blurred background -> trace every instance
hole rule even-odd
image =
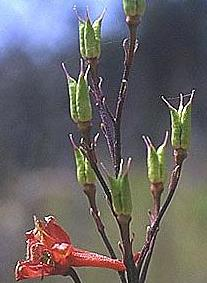
[[[33,228],[33,215],[41,217],[48,215],[55,215],[59,222],[71,236],[74,245],[82,248],[107,254],[90,218],[86,199],[76,181],[72,148],[68,142],[67,134],[73,132],[77,141],[79,137],[75,126],[69,119],[66,81],[60,65],[64,61],[71,75],[77,77],[79,68],[78,33],[77,19],[73,9],[75,4],[80,14],[84,16],[85,6],[89,7],[92,19],[97,17],[105,7],[107,8],[103,24],[103,33],[102,54],[100,62],[100,75],[104,78],[103,88],[110,106],[113,110],[116,99],[123,67],[123,58],[122,41],[127,35],[127,30],[120,1],[100,0],[0,0],[0,164],[0,283],[14,283],[14,269],[16,261],[25,257],[25,245],[24,232]],[[207,167],[207,125],[207,46],[207,1],[203,0],[160,0],[149,1],[147,10],[139,29],[138,35],[140,47],[137,53],[130,79],[129,91],[123,117],[123,149],[124,157],[133,156],[131,183],[134,207],[132,228],[135,234],[134,246],[136,250],[142,246],[147,222],[147,210],[151,204],[146,175],[145,147],[141,138],[143,134],[149,135],[157,146],[163,138],[165,130],[169,128],[169,112],[159,96],[176,97],[180,92],[189,93],[196,88],[193,110],[192,144],[188,159],[185,164],[179,189],[163,223],[158,239],[148,278],[148,283],[193,283],[205,283],[207,279],[206,263],[207,259],[207,223],[206,219],[207,211],[206,173]],[[80,275],[84,282],[118,282],[118,275],[111,271],[95,269],[80,269]],[[112,242],[116,247],[119,239],[116,227],[108,211],[103,193],[98,186],[98,203]],[[99,158],[111,169],[103,136],[101,135],[98,146]],[[44,278],[47,283],[70,282],[70,278],[56,277]],[[99,129],[99,120],[94,113],[93,129],[94,135]],[[168,169],[172,168],[172,149],[168,146]],[[24,282],[38,282],[34,280]]]

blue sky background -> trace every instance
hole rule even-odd
[[[65,46],[65,44],[70,45],[76,40],[77,28],[76,16],[72,8],[76,5],[76,6],[81,15],[84,15],[84,10],[87,5],[93,18],[99,15],[105,6],[108,9],[104,19],[103,36],[107,35],[110,31],[118,32],[118,26],[117,24],[121,9],[121,1],[101,0],[0,0],[0,56],[5,55],[10,48],[17,46],[22,48],[26,52],[32,54],[35,50],[44,48],[49,51],[54,52]]]

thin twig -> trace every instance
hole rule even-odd
[[[118,222],[120,231],[122,242],[123,249],[124,263],[126,267],[127,273],[128,283],[137,283],[138,281],[138,276],[136,267],[134,262],[132,250],[132,242],[130,238],[130,228],[131,216],[121,215],[117,217]]]
[[[128,40],[124,40],[123,47],[125,52],[124,69],[120,88],[117,103],[115,115],[115,126],[114,124],[115,132],[115,145],[114,143],[115,151],[115,163],[114,167],[116,176],[118,176],[119,169],[121,160],[121,119],[122,115],[123,107],[125,100],[128,87],[128,81],[131,67],[133,63],[135,47],[136,47],[137,26],[132,26],[129,30],[129,47],[127,46]]]
[[[107,105],[106,104],[105,98],[103,94],[101,86],[102,82],[102,78],[99,78],[97,68],[98,68],[98,64],[97,60],[93,59],[91,59],[87,62],[91,65],[90,71],[92,88],[92,91],[94,95],[96,104],[101,121],[104,128],[105,136],[110,155],[112,163],[113,165],[114,163],[114,137],[113,139],[114,134],[113,125],[114,121],[112,120],[112,116],[113,115],[109,114],[109,109]]]
[[[70,276],[74,282],[75,283],[82,283],[82,282],[74,268],[70,267],[66,273],[65,272],[64,276]]]
[[[151,241],[150,247],[146,258],[145,261],[144,268],[143,266],[142,272],[140,276],[139,283],[144,283],[146,279],[147,273],[149,266],[152,256],[153,251],[155,246],[156,239],[158,230],[157,230]]]
[[[89,161],[91,166],[95,173],[97,178],[99,181],[107,197],[107,198],[111,211],[117,222],[117,217],[114,211],[112,203],[112,197],[109,189],[107,184],[104,179],[97,165],[96,157],[94,160],[94,152],[93,148],[89,148],[86,144],[82,143],[83,151],[82,149],[83,154],[87,157]],[[104,226],[101,220],[99,212],[96,206],[95,201],[93,201],[91,197],[90,197],[89,201],[90,203],[92,215],[97,226],[98,231],[100,234],[104,243],[108,250],[110,255],[112,258],[117,259],[116,255],[110,242],[105,231]],[[127,283],[125,276],[125,272],[118,272],[120,279],[122,283]]]
[[[125,52],[124,69],[120,88],[117,102],[115,114],[114,129],[114,152],[115,156],[114,161],[114,167],[115,175],[117,178],[119,173],[120,167],[122,154],[121,153],[121,121],[123,108],[127,92],[128,86],[128,81],[131,67],[133,62],[136,43],[137,29],[137,25],[129,26],[129,46],[127,46],[128,40],[124,40],[123,47]],[[126,224],[121,222],[117,218],[119,225],[120,232],[124,251],[124,262],[126,266],[128,282],[130,283],[134,283],[138,282],[138,276],[137,272],[133,258],[132,247],[130,236],[130,231],[129,229],[130,221]]]
[[[168,208],[176,191],[177,186],[179,181],[182,167],[183,159],[181,163],[174,168],[171,174],[170,182],[169,184],[168,191],[169,191],[165,201],[164,202],[163,206],[162,206],[156,219],[153,224],[150,228],[148,232],[148,235],[141,251],[139,260],[137,266],[138,273],[140,274],[142,268],[147,275],[147,270],[149,266],[149,265],[148,261],[144,261],[148,253],[154,237],[157,232],[158,232],[160,223]],[[150,261],[151,257],[151,255],[148,260]],[[142,266],[144,262],[144,267],[142,267]],[[144,274],[143,277],[144,279]]]
[[[84,187],[84,191],[88,198],[88,199],[90,206],[90,211],[95,223],[99,234],[100,234],[101,238],[111,257],[111,258],[116,259],[117,259],[117,257],[114,250],[106,233],[104,224],[103,223],[100,216],[100,212],[98,211],[96,203],[95,194],[96,189],[95,189],[93,184],[89,184]],[[124,272],[118,272],[120,278],[122,283],[126,283],[125,275]]]

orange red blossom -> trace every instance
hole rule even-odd
[[[27,249],[26,260],[21,260],[17,262],[15,272],[16,280],[39,278],[43,278],[44,276],[55,275],[66,275],[70,267],[94,267],[107,268],[119,271],[125,271],[125,266],[123,262],[119,260],[110,258],[102,255],[77,248],[72,245],[70,238],[60,225],[58,224],[53,216],[48,217],[45,217],[44,221],[38,219],[34,217],[35,228],[25,234],[26,236],[26,241]]]

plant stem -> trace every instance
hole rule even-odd
[[[113,126],[114,120],[113,122],[112,117],[108,107],[106,103],[105,98],[102,92],[101,85],[102,80],[98,76],[98,63],[97,59],[91,59],[87,61],[91,66],[90,70],[92,87],[95,100],[98,110],[102,125],[102,130],[106,139],[107,144],[109,151],[112,163],[113,165],[114,163],[114,149],[113,130]]]
[[[152,255],[154,248],[157,235],[158,230],[157,230],[152,239],[150,245],[149,251],[145,260],[145,263],[143,268],[142,271],[139,281],[139,283],[144,283],[146,279],[147,273],[150,263],[152,256]]]
[[[96,224],[97,229],[109,253],[111,257],[112,258],[117,259],[117,257],[115,253],[107,235],[105,231],[105,227],[100,217],[100,213],[97,208],[95,196],[96,190],[95,185],[91,184],[89,184],[84,186],[84,192],[88,198],[89,204],[90,204],[91,212],[93,218]],[[83,148],[83,154],[87,157],[89,161],[91,166],[95,173],[97,178],[99,181],[107,197],[107,199],[113,215],[116,218],[115,212],[114,212],[112,204],[112,197],[109,189],[97,165],[97,161],[95,155],[94,147],[93,143],[89,148],[89,145],[84,142],[81,144]],[[126,283],[125,272],[118,272],[120,279],[122,283]]]
[[[70,276],[74,282],[75,283],[82,283],[82,282],[74,268],[70,267],[67,272],[64,276]]]
[[[123,247],[124,263],[125,264],[127,273],[128,283],[134,283],[138,282],[138,276],[135,264],[133,259],[132,248],[132,242],[130,239],[130,228],[131,216],[121,215],[120,214],[117,218],[120,230],[120,231],[122,242]]]
[[[122,77],[121,84],[118,96],[115,115],[115,122],[114,126],[115,134],[115,141],[114,145],[115,149],[115,166],[114,164],[115,175],[118,176],[119,168],[120,168],[121,156],[121,121],[123,108],[127,92],[128,86],[128,81],[131,67],[133,63],[135,47],[136,47],[137,26],[139,26],[136,24],[134,25],[129,25],[129,47],[127,47],[127,41],[125,40],[123,45],[125,52],[124,69]]]
[[[157,234],[158,232],[160,223],[171,202],[176,191],[177,186],[180,178],[183,161],[186,159],[187,155],[186,151],[181,149],[174,151],[174,154],[175,166],[171,174],[170,180],[168,188],[168,194],[165,200],[163,205],[160,210],[156,219],[150,227],[148,233],[147,231],[147,235],[146,240],[141,251],[139,260],[137,266],[137,268],[140,280],[139,283],[143,283],[145,282],[147,273],[155,243]]]

